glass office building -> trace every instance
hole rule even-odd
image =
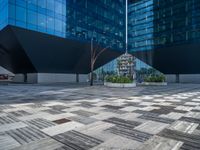
[[[199,43],[200,39],[200,4],[199,0],[129,0],[129,13],[128,11],[129,19],[129,46],[130,52],[135,54],[138,58],[146,62],[157,69],[165,73],[200,73],[200,68],[197,66],[200,64],[199,57],[199,52],[198,50],[200,47]]]
[[[119,48],[123,48],[124,30],[124,20],[119,18],[124,18],[124,5],[123,0],[119,0],[115,2],[110,6],[111,2],[103,0],[99,1],[85,0],[78,1],[80,0],[8,0],[8,5],[9,9],[8,16],[8,24],[24,28],[41,32],[58,36],[63,37],[72,37],[86,39],[91,39],[92,33],[94,29],[95,33],[95,37],[100,39],[107,44],[113,39],[115,40],[114,42]]]
[[[59,38],[61,38],[74,41],[69,43],[69,49],[75,48],[73,49],[78,49],[77,45],[81,43],[84,45],[78,47],[80,49],[89,49],[89,44],[92,38],[101,47],[105,47],[109,45],[111,49],[117,53],[112,56],[107,56],[102,62],[98,62],[97,68],[98,67],[106,63],[122,53],[123,53],[124,49],[125,41],[125,0],[114,0],[116,1],[108,0],[0,0],[0,30],[2,30],[2,37],[5,30],[9,27],[14,29],[14,30],[20,30],[20,32],[29,32],[31,37],[31,34],[42,33]],[[39,70],[39,67],[34,65],[34,61],[30,59],[31,55],[28,51],[32,48],[24,48],[26,44],[22,41],[19,41],[19,47],[24,47],[23,51],[28,54],[31,63],[37,71],[48,72],[48,68]],[[40,48],[41,54],[45,49],[45,43],[41,42],[37,44],[44,44]],[[9,47],[4,43],[0,43],[2,46],[0,47]],[[63,49],[64,45],[56,48],[59,49]],[[20,34],[15,32],[15,37],[18,38],[18,34]],[[15,69],[11,69],[13,72],[19,72]],[[82,56],[89,60],[88,57],[90,56]],[[79,64],[78,60],[73,63]],[[60,72],[65,72],[65,71],[61,69]],[[69,52],[69,55],[73,52]],[[59,56],[57,60],[59,62]],[[65,69],[70,71],[71,69]],[[70,72],[76,72],[75,70]],[[74,43],[73,42],[77,42],[77,44]],[[36,33],[32,32],[36,31]]]

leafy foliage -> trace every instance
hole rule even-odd
[[[153,75],[145,77],[144,80],[146,82],[165,82],[166,79],[165,76],[162,74],[158,75]]]
[[[117,83],[131,83],[134,81],[130,78],[125,76],[121,76],[111,75],[112,76],[108,76],[105,78],[106,82]]]

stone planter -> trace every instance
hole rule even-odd
[[[119,88],[129,88],[136,87],[136,83],[114,83],[108,82],[104,82],[104,85],[108,87]]]
[[[139,85],[153,86],[166,86],[167,84],[167,82],[143,82]]]

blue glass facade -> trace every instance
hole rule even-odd
[[[164,47],[169,46],[186,43],[200,39],[200,0],[129,0],[129,47],[131,52],[140,51],[146,51]]]
[[[129,27],[128,31],[129,47],[129,52],[135,55],[139,59],[149,65],[163,73],[168,74],[182,74],[199,73],[200,71],[199,65],[200,65],[199,53],[200,45],[200,0],[129,0],[128,15]]]
[[[124,0],[115,0],[114,2],[110,0],[0,0],[1,13],[0,17],[0,30],[7,25],[7,24],[23,28],[53,35],[65,38],[73,38],[81,40],[90,40],[93,35],[95,40],[99,42],[99,43],[107,45],[111,43],[113,48],[122,49],[124,48],[125,26],[125,4]]]
[[[9,25],[12,25],[24,28],[41,32],[59,36],[61,37],[65,37],[66,33],[66,1],[64,0],[9,0],[9,16],[8,21]]]
[[[112,40],[112,46],[116,48],[118,47],[119,48],[124,50],[125,34],[125,1],[123,0],[114,0],[116,1],[108,0],[75,0],[69,2],[69,5],[67,5],[67,22],[68,20],[67,27],[67,33],[71,36],[73,36],[86,39],[91,39],[91,38],[93,34],[96,40],[101,42],[106,45],[110,44]]]
[[[128,34],[130,51],[147,50],[151,50],[153,45],[154,45],[153,36],[154,25],[153,24],[154,15],[153,8],[153,0],[131,0],[133,1],[129,1],[128,14],[128,28],[129,26]]]
[[[8,23],[8,0],[0,0],[0,11],[1,9],[0,18],[0,30],[4,28]]]

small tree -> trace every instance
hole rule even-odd
[[[91,41],[91,54],[90,67],[91,71],[90,76],[90,86],[93,86],[93,82],[94,78],[93,76],[94,68],[96,61],[100,55],[110,47],[110,46],[103,48],[100,49],[99,44],[98,42],[96,49],[95,47],[94,49],[93,42],[93,38]]]

